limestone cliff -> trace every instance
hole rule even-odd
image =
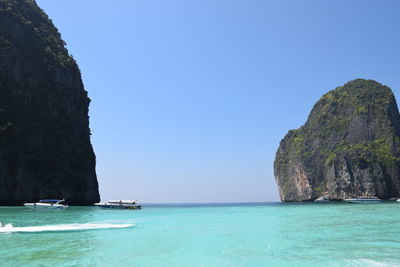
[[[371,80],[356,79],[322,96],[313,108],[305,125],[296,130],[291,130],[281,142],[275,158],[274,167],[275,176],[279,189],[280,196],[282,201],[310,201],[324,195],[331,199],[341,199],[360,196],[376,196],[383,199],[394,197],[400,197],[400,118],[397,104],[391,89]]]
[[[99,201],[98,185],[95,170],[95,155],[91,146],[88,113],[89,99],[83,86],[79,69],[75,61],[68,53],[58,31],[46,15],[37,5],[34,0],[0,0],[0,205],[15,205],[44,198],[65,198],[71,204],[85,205]]]

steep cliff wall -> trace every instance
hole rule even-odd
[[[95,170],[95,156],[90,141],[88,114],[89,99],[83,86],[79,69],[76,63],[68,53],[58,31],[49,19],[33,0],[0,0],[0,205],[11,205],[46,198],[65,198],[71,204],[90,204],[99,201],[98,185]]]
[[[274,166],[275,176],[279,189],[280,196],[282,201],[308,201],[324,195],[331,199],[341,199],[360,196],[376,196],[383,199],[394,197],[400,197],[400,117],[396,101],[391,89],[371,80],[357,79],[333,90],[324,95],[314,106],[305,125],[299,129],[290,131],[281,142],[275,158]]]

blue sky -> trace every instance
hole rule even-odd
[[[156,0],[36,0],[58,28],[81,69],[85,86],[92,101],[90,107],[90,123],[93,144],[97,158],[97,171],[102,201],[114,198],[139,199],[143,202],[222,202],[275,201],[279,199],[273,173],[273,160],[280,141],[288,130],[300,127],[305,121],[313,105],[325,92],[356,78],[374,79],[392,88],[398,98],[400,94],[400,15],[400,1],[337,0],[333,1],[200,0],[196,1]]]

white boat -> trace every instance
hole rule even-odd
[[[331,201],[327,198],[328,197],[323,196],[320,197],[314,200],[315,203],[327,203]]]
[[[37,208],[42,209],[40,208],[47,209],[67,209],[68,207],[69,206],[65,204],[65,200],[49,199],[43,199],[38,202],[34,203],[25,203],[24,206],[30,208]]]
[[[397,202],[400,202],[400,199],[397,199]]]
[[[126,209],[141,209],[141,205],[138,204],[137,200],[110,200],[110,201],[103,203],[95,203],[94,205],[99,207],[106,208]]]
[[[345,202],[352,203],[361,203],[365,204],[374,203],[378,203],[382,202],[382,200],[378,198],[374,197],[362,197],[358,198],[351,198],[342,200]]]

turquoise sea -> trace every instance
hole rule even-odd
[[[144,206],[142,210],[111,210],[94,207],[73,207],[65,211],[42,211],[30,210],[23,207],[0,207],[0,216],[3,226],[0,230],[0,266],[400,266],[400,203],[364,204],[276,204],[171,206]]]

